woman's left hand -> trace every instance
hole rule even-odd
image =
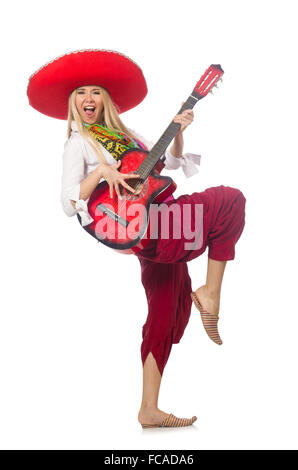
[[[181,125],[180,130],[179,128],[178,134],[183,132],[188,125],[194,120],[194,114],[192,110],[190,109],[186,109],[188,110],[184,110],[181,114],[177,114],[174,118],[173,121],[176,123],[180,123]],[[184,103],[185,102],[182,102],[182,107]]]

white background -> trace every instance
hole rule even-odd
[[[1,53],[2,152],[1,159],[1,262],[2,276],[0,350],[0,447],[9,449],[297,449],[297,184],[297,25],[294,1],[138,1],[88,2],[66,0],[57,2],[19,1],[2,5]],[[62,210],[60,195],[63,145],[66,140],[66,122],[44,116],[29,106],[26,92],[29,76],[47,62],[69,51],[88,48],[112,49],[124,53],[140,65],[147,80],[149,93],[138,107],[122,115],[124,123],[149,139],[157,140],[180,108],[207,67],[213,63],[221,64],[225,72],[223,83],[213,96],[209,95],[196,106],[194,122],[184,132],[185,152],[201,153],[202,157],[199,173],[187,180],[181,169],[166,172],[178,185],[175,196],[223,184],[241,189],[247,200],[245,229],[236,247],[236,259],[227,264],[222,290],[219,330],[224,344],[219,347],[208,339],[195,306],[180,345],[174,345],[162,379],[159,406],[163,411],[186,417],[197,415],[198,421],[190,428],[143,430],[137,420],[142,391],[141,332],[147,313],[145,293],[141,284],[139,262],[135,256],[123,256],[99,244],[82,229],[76,217],[68,218]],[[194,290],[205,282],[207,256],[207,252],[188,264]]]

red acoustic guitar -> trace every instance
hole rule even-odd
[[[178,131],[181,125],[172,121],[150,152],[134,148],[124,152],[121,157],[121,165],[118,171],[125,173],[139,174],[140,178],[133,178],[125,180],[135,191],[134,193],[120,185],[121,200],[114,190],[112,199],[110,195],[109,186],[106,181],[99,183],[90,196],[88,203],[88,212],[94,220],[90,224],[83,227],[87,232],[105,245],[123,254],[133,254],[144,248],[150,240],[150,233],[155,233],[152,221],[156,219],[150,215],[152,204],[159,204],[174,192],[177,186],[169,176],[160,176],[161,171],[165,166],[161,158],[170,143]],[[203,75],[177,114],[181,114],[186,109],[192,109],[198,101],[207,95],[221,78],[224,73],[220,65],[211,65]],[[81,224],[81,219],[78,213],[78,219]]]

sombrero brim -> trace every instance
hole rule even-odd
[[[27,95],[31,106],[38,111],[48,116],[65,120],[68,113],[68,99],[70,94],[75,88],[85,85],[96,85],[107,89],[117,109],[120,114],[138,105],[145,97],[147,93],[147,85],[141,69],[134,61],[119,52],[99,49],[88,49],[71,52],[59,57],[46,64],[36,71],[29,79],[27,90]]]

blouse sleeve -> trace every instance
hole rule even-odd
[[[75,138],[72,137],[67,140],[64,146],[62,179],[61,198],[62,207],[67,216],[71,217],[78,213],[80,214],[82,226],[90,224],[93,220],[88,211],[87,205],[89,198],[86,200],[80,199],[80,182],[85,178],[85,165],[81,143]],[[71,202],[71,200],[76,201],[75,208],[74,208]]]
[[[170,170],[175,169],[181,167],[186,177],[188,178],[199,172],[195,165],[200,165],[201,159],[201,155],[190,153],[186,153],[181,156],[177,158],[171,154],[169,147],[168,147],[162,157],[165,156],[164,165],[165,163],[165,168]],[[129,129],[135,137],[145,144],[149,152],[153,148],[154,144],[152,141],[148,141],[142,136],[131,129]]]

